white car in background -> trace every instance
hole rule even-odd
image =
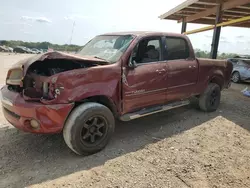
[[[233,65],[232,78],[231,78],[234,83],[238,83],[242,81],[243,82],[250,81],[250,59],[232,58],[234,59],[228,59]]]

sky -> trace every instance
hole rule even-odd
[[[59,44],[69,44],[74,21],[75,23],[71,44],[83,45],[92,38],[97,35],[109,32],[124,31],[132,31],[136,30],[145,31],[154,31],[173,32],[180,33],[182,26],[175,21],[161,20],[157,17],[173,8],[185,0],[177,0],[173,1],[167,0],[94,0],[45,0],[41,1],[27,0],[23,1],[15,0],[0,0],[1,7],[0,16],[0,40],[19,40],[36,42],[47,41]],[[243,28],[226,27],[222,28],[219,48],[219,52],[246,54],[250,54],[250,29]],[[194,48],[210,51],[212,39],[213,31],[207,31],[201,33],[189,35]],[[198,24],[188,24],[187,31],[205,26]]]

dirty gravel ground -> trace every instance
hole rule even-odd
[[[85,157],[77,156],[67,148],[61,135],[36,135],[20,132],[10,125],[0,116],[0,187],[37,187],[154,187],[162,187],[181,188],[190,187],[205,188],[209,187],[216,188],[245,188],[250,187],[250,99],[241,95],[240,90],[247,86],[250,88],[250,84],[235,84],[228,90],[223,91],[221,105],[217,112],[211,113],[204,113],[197,110],[195,103],[190,106],[162,113],[125,123],[117,123],[116,132],[110,143],[105,150],[93,155]],[[28,55],[12,55],[0,54],[0,60],[5,69],[1,69],[1,77],[0,84],[4,84],[4,80],[8,67],[14,62]]]

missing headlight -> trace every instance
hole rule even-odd
[[[48,97],[49,89],[49,83],[45,82],[43,82],[43,97],[46,98]]]

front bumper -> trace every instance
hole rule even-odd
[[[3,113],[8,122],[17,128],[26,132],[39,133],[58,133],[62,131],[65,121],[68,115],[71,111],[74,105],[74,103],[65,104],[61,104],[47,105],[37,102],[28,102],[24,100],[20,94],[12,91],[8,90],[7,86],[4,86],[1,90],[2,100],[1,98],[2,103]],[[38,121],[40,125],[39,128],[34,129],[30,124],[30,120],[34,120]]]

